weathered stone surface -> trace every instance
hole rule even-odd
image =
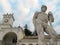
[[[7,44],[12,45],[12,44],[15,45],[15,42],[19,42],[16,40],[20,40],[24,37],[24,33],[22,28],[20,27],[13,27],[13,25],[14,19],[12,14],[4,14],[3,17],[2,24],[0,24],[0,40],[1,40],[3,45],[9,45]],[[0,44],[1,45],[1,42]]]
[[[44,32],[45,32],[51,36],[51,38],[50,42],[53,42],[49,44],[53,45],[57,45],[56,40],[57,42],[57,37],[56,39],[57,34],[55,30],[52,28],[51,23],[51,21],[52,23],[54,18],[51,16],[49,15],[53,15],[49,12],[49,14],[47,14],[45,13],[47,9],[48,8],[44,5],[42,5],[41,10],[41,12],[36,12],[33,17],[33,23],[37,32],[38,36],[38,45],[46,45],[45,42],[44,36]],[[48,22],[50,22],[50,25],[48,25]],[[49,16],[50,16],[50,17],[49,18]]]

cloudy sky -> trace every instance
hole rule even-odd
[[[46,13],[49,13],[47,12],[52,11],[55,21],[53,24],[53,28],[55,29],[58,34],[60,34],[60,0],[0,0],[0,24],[2,20],[2,15],[8,13],[14,13],[15,22],[14,22],[13,26],[16,26],[21,25],[19,26],[24,27],[25,24],[28,24],[28,28],[32,31],[34,31],[34,27],[32,22],[32,18],[34,14],[34,12],[39,11],[40,11],[40,9],[42,5],[46,5],[48,8]]]

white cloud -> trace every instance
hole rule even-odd
[[[54,23],[55,24],[56,24],[60,22],[59,19],[60,21],[60,11],[57,10],[54,14],[54,20],[55,18]]]
[[[59,35],[60,33],[60,25],[57,25],[55,28],[56,31]]]
[[[37,8],[39,6],[38,1],[39,0],[26,0],[24,4],[24,1],[21,1],[17,0],[19,1],[18,4],[18,9],[20,9],[24,14],[28,14],[28,13],[30,10],[30,8]]]
[[[25,15],[28,14],[28,13],[30,10],[28,7],[27,8],[23,2],[19,2],[18,5],[18,11],[19,9],[22,13],[23,14]]]
[[[11,13],[12,11],[11,6],[10,5],[8,1],[9,0],[0,0],[0,4],[1,2],[4,10],[4,13],[8,13],[6,12]]]
[[[20,16],[18,16],[18,18],[20,21],[23,21],[27,19],[29,20],[30,18],[29,18],[32,15],[28,14],[30,12],[30,8],[37,8],[38,7],[38,0],[26,0],[25,2],[21,0],[18,0],[18,10],[20,10],[22,14]],[[29,17],[27,17],[29,15]],[[27,14],[28,14],[28,15]]]
[[[39,4],[38,0],[32,0],[33,6],[33,8],[37,8],[39,5]]]
[[[44,0],[42,1],[46,4],[44,5],[47,5],[48,9],[47,12],[50,11],[54,12],[55,10],[56,12],[56,4],[60,1],[58,0],[50,0],[52,1],[48,0]]]
[[[2,21],[2,17],[3,13],[0,13],[0,24]]]
[[[24,5],[27,7],[32,8],[30,7],[34,8],[37,8],[39,6],[38,1],[39,0],[25,0]]]
[[[14,3],[18,0],[9,0],[12,2],[10,3]]]

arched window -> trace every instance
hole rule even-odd
[[[34,44],[30,44],[28,45],[32,45]]]
[[[24,45],[26,44],[22,44],[20,45]]]
[[[38,45],[37,43],[36,45]]]
[[[8,45],[15,44],[17,43],[17,35],[13,32],[8,32],[8,33],[4,35],[2,42],[3,45],[7,45],[10,44]]]

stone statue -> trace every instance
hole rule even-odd
[[[54,20],[52,13],[50,12],[47,14],[45,13],[47,9],[48,8],[44,5],[42,5],[41,10],[41,12],[35,12],[34,16],[33,17],[33,23],[37,32],[38,36],[38,45],[46,45],[44,38],[44,32],[45,32],[51,36],[50,43],[50,45],[57,45],[56,40],[57,42],[57,35],[56,31],[52,28],[51,23],[55,21]],[[48,22],[50,22],[50,25],[48,25]]]

